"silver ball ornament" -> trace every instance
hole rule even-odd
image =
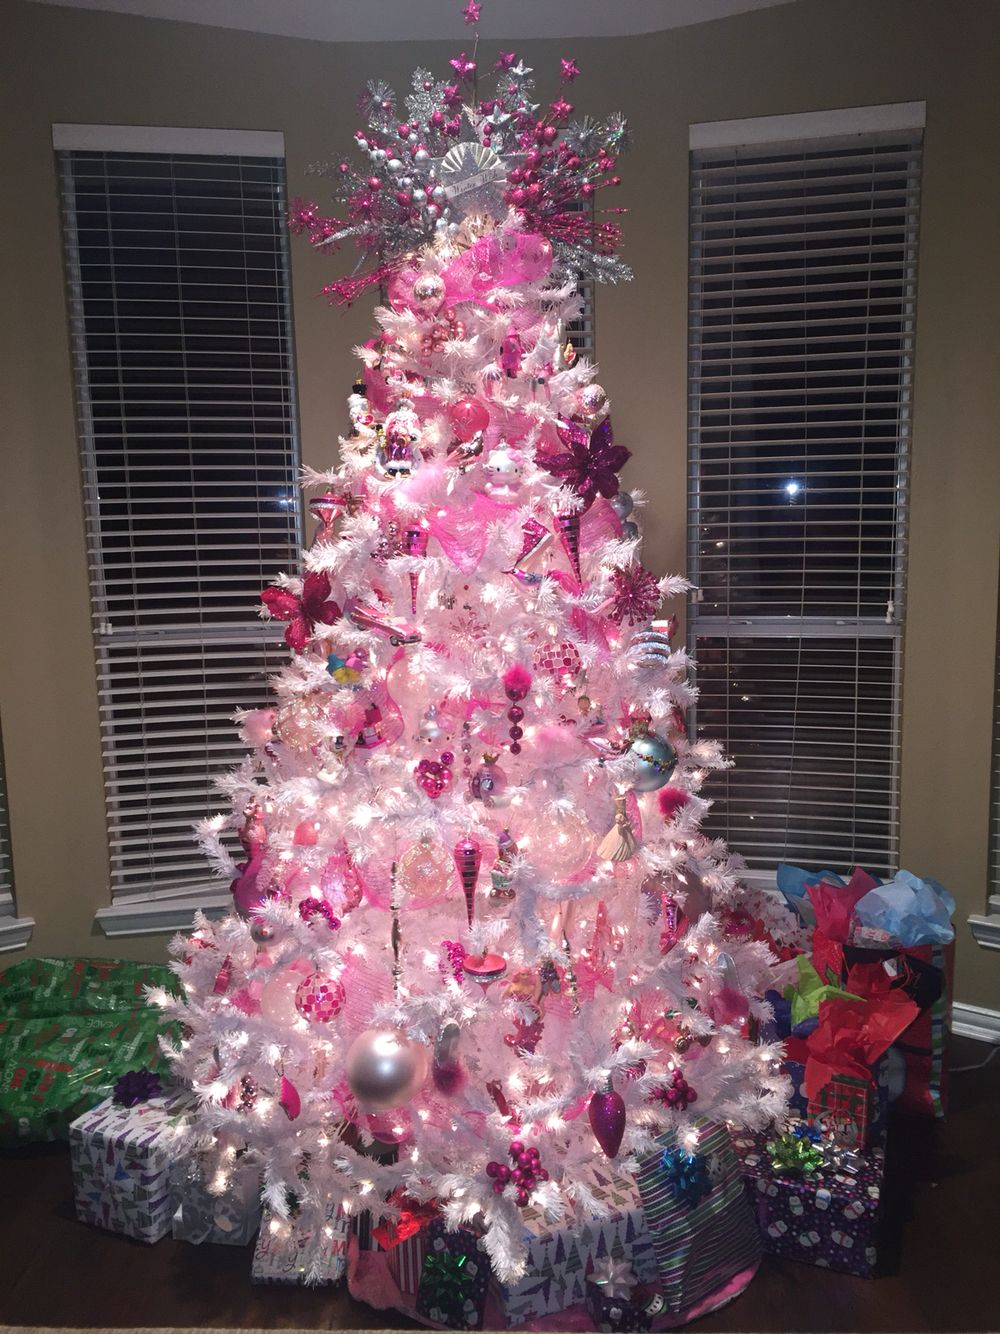
[[[420,313],[426,315],[435,315],[444,303],[446,292],[445,283],[442,277],[436,273],[422,273],[414,281],[412,291],[413,304]]]
[[[418,163],[424,163],[430,160],[430,153],[425,149],[418,149],[414,154],[414,161]]]
[[[345,1065],[347,1081],[352,1092],[363,1109],[370,1112],[387,1111],[410,1102],[425,1082],[430,1067],[426,1046],[411,1040],[404,1034],[396,1030],[370,1029],[362,1032],[353,1041],[347,1053]]]
[[[264,944],[272,940],[276,933],[275,928],[271,923],[257,919],[251,920],[250,931],[251,939],[258,944]]]
[[[651,792],[663,787],[669,780],[676,766],[677,756],[675,749],[666,739],[655,733],[650,732],[645,735],[639,736],[632,741],[629,752],[638,762],[636,777],[632,788],[639,792]]]
[[[402,169],[403,164],[399,158],[389,158],[386,163],[386,167],[389,172],[393,174],[399,173]]]
[[[617,494],[610,498],[609,504],[619,519],[623,521],[631,514],[634,508],[634,501],[630,493],[621,489]]]
[[[386,150],[379,148],[375,148],[372,153],[372,159],[377,162],[380,162],[386,160],[387,156]]]
[[[446,198],[446,192],[443,186],[437,184],[432,191],[432,197],[436,203],[441,204]]]
[[[638,525],[634,522],[629,520],[623,523],[623,531],[622,535],[624,539],[630,540],[640,537]]]
[[[413,198],[416,203],[421,204],[425,202],[426,198],[426,191],[420,187],[413,190]]]

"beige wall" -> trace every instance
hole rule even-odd
[[[624,110],[634,122],[637,144],[624,169],[629,258],[640,279],[629,287],[599,293],[600,378],[614,396],[616,431],[635,453],[627,478],[650,493],[646,563],[672,571],[684,569],[687,139],[689,122],[923,99],[928,105],[921,247],[903,752],[903,863],[950,885],[964,914],[984,908],[987,857],[987,808],[1000,525],[1000,455],[993,437],[997,392],[997,164],[991,140],[997,109],[991,81],[999,8],[989,0],[802,0],[790,5],[641,39],[530,44],[530,64],[547,71],[561,54],[573,54],[586,74],[574,91],[588,111]],[[10,68],[2,77],[3,340],[3,485],[0,540],[5,608],[0,703],[7,752],[19,911],[37,918],[32,950],[162,957],[164,937],[108,942],[92,928],[93,912],[108,899],[100,756],[80,493],[50,127],[56,121],[273,129],[286,134],[290,189],[308,194],[305,165],[342,149],[353,127],[353,101],[363,78],[377,74],[401,85],[417,60],[438,67],[451,50],[407,44],[335,46],[7,1],[2,11]],[[315,295],[329,268],[302,244],[294,246],[293,277],[304,455],[310,464],[328,464],[353,371],[350,349],[367,327],[369,308],[331,313]],[[972,1003],[1000,1006],[1000,957],[978,950],[960,925],[958,997]]]

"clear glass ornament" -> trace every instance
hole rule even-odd
[[[408,896],[406,906],[410,908],[423,908],[440,902],[447,898],[455,873],[451,854],[428,834],[425,834],[401,856],[397,865],[397,882]]]

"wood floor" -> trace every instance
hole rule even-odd
[[[952,1114],[945,1124],[897,1119],[890,1139],[883,1277],[866,1281],[767,1257],[754,1283],[734,1304],[690,1327],[697,1331],[983,1331],[1000,1329],[1000,1054],[987,1068],[955,1076]],[[55,1145],[0,1154],[0,1325],[132,1328],[154,1326],[236,1328],[385,1329],[388,1315],[355,1303],[345,1291],[252,1287],[249,1281],[251,1248],[196,1247],[166,1239],[151,1248],[80,1224],[75,1219],[67,1148]],[[961,1066],[983,1061],[991,1049],[965,1040],[955,1041],[951,1064]]]

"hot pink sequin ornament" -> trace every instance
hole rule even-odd
[[[304,978],[297,988],[295,996],[295,1006],[299,1014],[311,1022],[326,1023],[333,1019],[340,1011],[344,1003],[346,993],[343,986],[339,980],[317,971]]]
[[[593,1132],[605,1155],[611,1160],[616,1157],[622,1142],[626,1123],[626,1110],[623,1098],[612,1086],[609,1078],[606,1088],[593,1093],[588,1105],[588,1118]]]

